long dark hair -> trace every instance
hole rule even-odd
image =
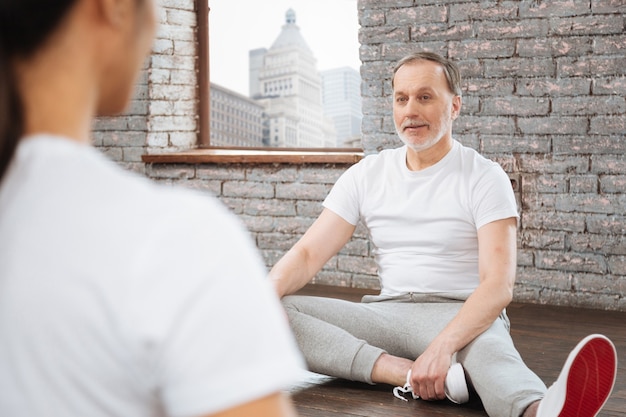
[[[17,58],[27,58],[39,48],[59,24],[77,0],[0,0],[0,182],[5,173],[12,158],[24,128],[24,117],[22,105],[17,89],[15,77],[11,62]]]

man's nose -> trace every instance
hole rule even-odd
[[[419,115],[421,111],[421,106],[419,100],[418,100],[414,98],[410,98],[407,103],[405,107],[406,113],[408,117],[410,117],[419,116]]]

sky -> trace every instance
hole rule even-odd
[[[286,11],[291,8],[295,11],[297,24],[303,37],[317,60],[318,71],[346,66],[359,70],[361,64],[359,57],[357,0],[209,0],[210,78],[212,82],[247,96],[249,67],[248,50],[260,48],[269,48],[279,35],[284,24]]]

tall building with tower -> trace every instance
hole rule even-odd
[[[250,78],[249,89],[250,97],[265,108],[265,121],[263,142],[266,146],[277,147],[335,147],[337,142],[335,127],[333,121],[324,114],[322,103],[322,80],[316,68],[316,60],[311,50],[302,36],[296,22],[296,15],[293,9],[289,9],[285,16],[285,22],[279,35],[269,49],[262,48],[249,51],[249,60]]]

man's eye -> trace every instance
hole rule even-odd
[[[430,98],[430,96],[428,95],[423,95],[422,97],[421,95],[421,100],[429,100]]]

